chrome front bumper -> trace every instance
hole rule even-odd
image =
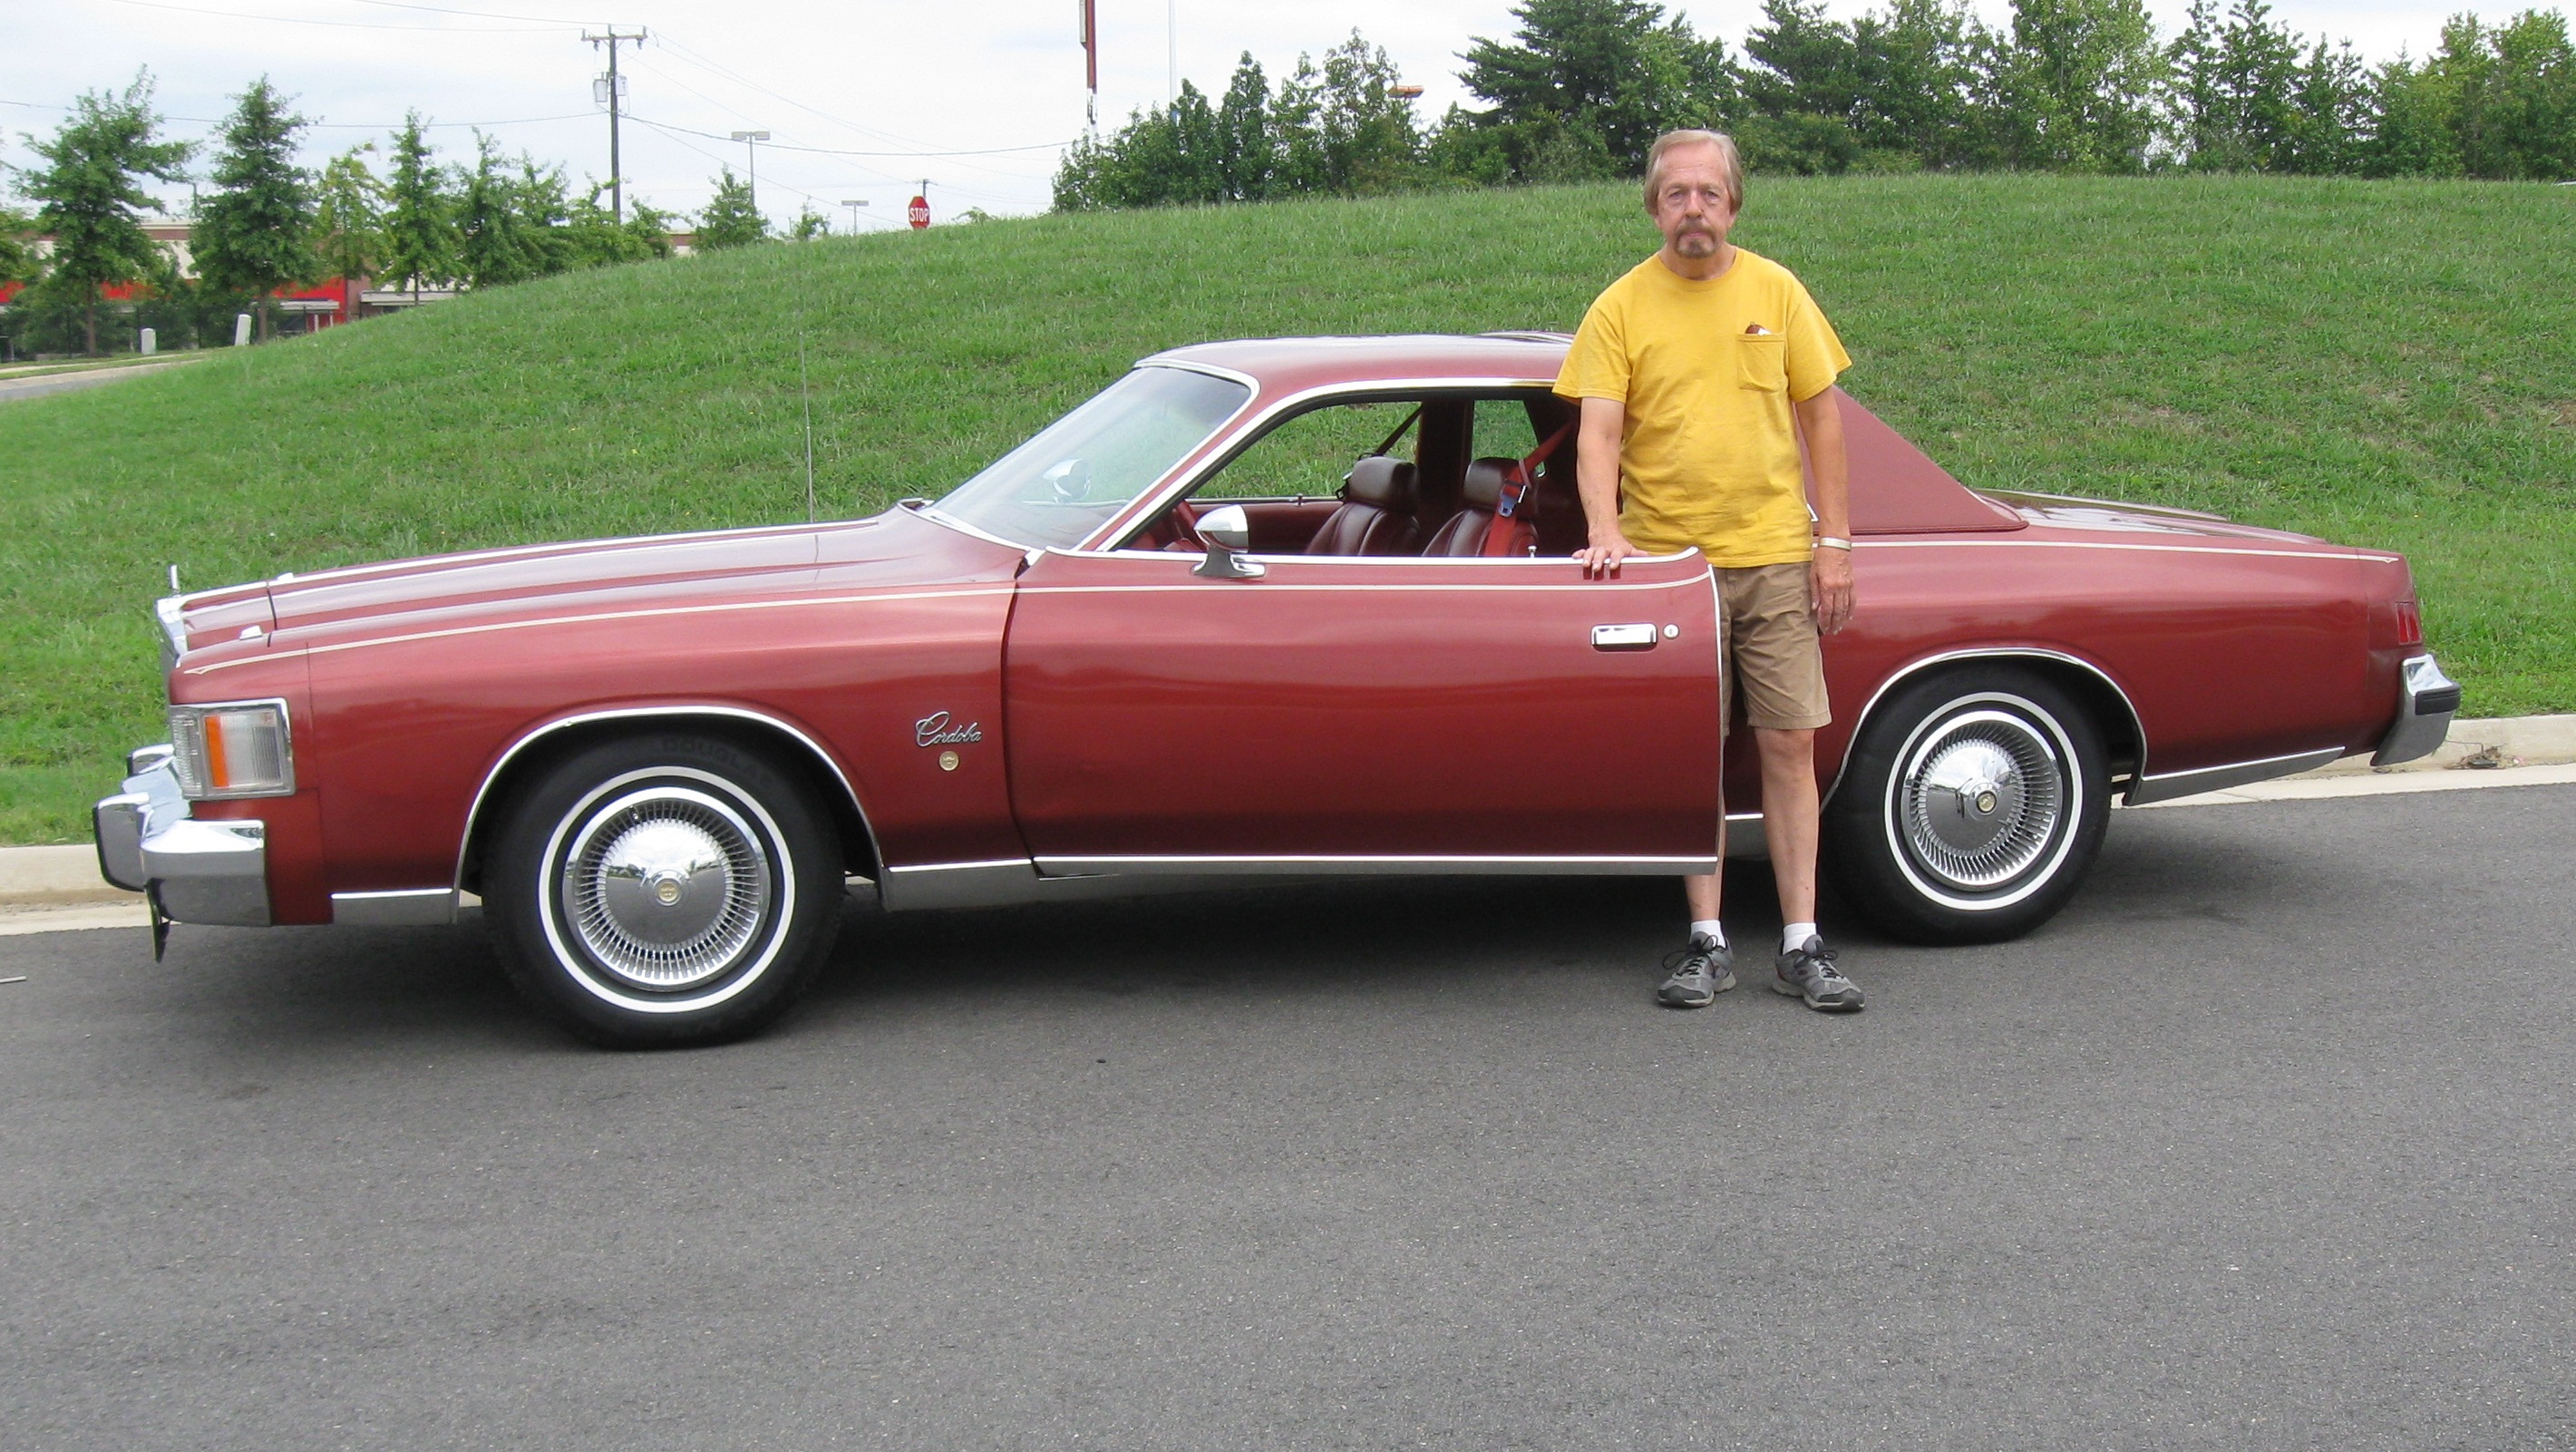
[[[162,915],[172,921],[213,925],[267,926],[272,921],[265,874],[265,824],[257,820],[194,820],[169,763],[169,746],[141,748],[128,758],[129,772],[121,792],[96,803],[93,820],[102,877],[116,887],[150,894]]]
[[[2443,673],[2432,656],[2428,654],[2409,658],[2401,669],[2401,689],[2396,718],[2371,760],[2376,767],[2422,758],[2442,746],[2462,699],[2461,687]]]

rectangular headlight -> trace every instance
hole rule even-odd
[[[295,789],[287,708],[282,699],[213,705],[171,707],[168,716],[173,752],[171,764],[187,799],[214,799],[292,795]]]

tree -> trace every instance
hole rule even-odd
[[[141,228],[140,214],[152,201],[137,185],[141,176],[176,182],[194,149],[190,143],[154,139],[161,119],[152,109],[152,80],[144,71],[119,95],[85,91],[51,140],[28,142],[46,165],[27,174],[22,190],[41,204],[35,225],[55,238],[46,281],[76,299],[82,314],[85,351],[97,354],[97,306],[106,285],[137,280],[149,275],[163,255]]]
[[[1663,6],[1651,0],[1524,0],[1511,11],[1521,25],[1509,42],[1477,36],[1465,53],[1461,82],[1493,109],[1474,115],[1473,124],[1499,132],[1515,179],[1537,179],[1544,172],[1594,167],[1602,175],[1638,173],[1655,135],[1678,126],[1708,124],[1732,108],[1732,73],[1721,42],[1700,40],[1680,17],[1666,18]]]
[[[393,140],[392,169],[387,188],[388,202],[383,227],[383,275],[408,285],[416,301],[424,286],[450,282],[458,275],[458,236],[445,171],[434,162],[419,113],[413,111]]]
[[[475,288],[502,285],[544,275],[550,270],[543,231],[551,216],[531,217],[529,203],[540,179],[532,162],[523,162],[524,179],[511,176],[498,154],[497,141],[476,131],[477,158],[472,170],[464,173],[455,208],[458,273],[466,283]],[[561,190],[559,177],[554,200],[560,202]]]
[[[1276,142],[1270,128],[1267,81],[1262,68],[1248,51],[1243,53],[1216,115],[1220,188],[1228,200],[1257,201],[1268,195],[1276,162]]]
[[[326,163],[316,185],[312,237],[313,250],[325,269],[342,280],[347,315],[354,318],[360,289],[382,263],[385,254],[384,219],[385,188],[365,159],[375,148],[373,142],[364,142]]]
[[[768,229],[765,220],[755,207],[749,186],[723,167],[717,182],[715,195],[700,213],[696,234],[696,245],[700,250],[713,251],[755,243],[768,239]]]
[[[802,206],[790,233],[790,241],[805,242],[829,236],[831,231],[829,218],[817,210],[809,199]]]
[[[237,97],[235,109],[222,124],[222,145],[210,172],[218,190],[201,204],[190,239],[197,274],[211,289],[251,294],[262,340],[272,336],[271,294],[281,287],[312,282],[322,263],[311,248],[315,203],[306,173],[294,164],[296,136],[309,122],[287,112],[287,103],[263,76]]]
[[[41,275],[40,261],[34,246],[36,224],[33,217],[11,208],[0,206],[0,287],[12,283],[32,283]]]
[[[2006,163],[2071,171],[2132,172],[2142,169],[2158,132],[2157,113],[2169,66],[2141,0],[2014,0],[2010,43],[1996,53],[1995,101],[2011,115],[2003,159]]]
[[[594,183],[583,197],[571,201],[564,230],[569,266],[592,267],[668,257],[672,250],[669,237],[674,218],[638,199],[627,202],[628,219],[620,223],[600,200],[608,189],[605,183]]]
[[[2292,98],[2293,117],[2291,136],[2282,165],[2286,170],[2307,174],[2338,174],[2355,170],[2361,161],[2361,142],[2371,117],[2369,92],[2363,65],[2348,42],[2330,50],[2324,39],[2318,39],[2300,72]]]

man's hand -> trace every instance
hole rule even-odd
[[[1616,527],[1603,533],[1594,535],[1587,547],[1577,552],[1574,558],[1581,563],[1586,577],[1615,577],[1619,572],[1621,563],[1627,558],[1645,553],[1632,545]]]
[[[1814,552],[1811,567],[1811,603],[1818,630],[1824,634],[1838,634],[1848,623],[1854,610],[1855,590],[1851,553],[1848,549],[1820,546]]]

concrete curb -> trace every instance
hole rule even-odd
[[[2493,785],[2576,783],[2576,770],[2557,770],[2576,764],[2576,714],[2456,721],[2445,746],[2424,760],[2391,768],[2372,768],[2365,757],[2354,757],[2298,776],[2156,804],[2160,807],[2277,800],[2295,800]],[[111,887],[100,878],[95,848],[84,844],[0,848],[0,936],[41,929],[13,925],[35,911],[121,906],[142,922],[140,896]]]

